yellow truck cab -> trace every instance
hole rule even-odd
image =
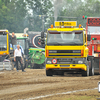
[[[9,37],[8,30],[0,30],[0,62],[2,62],[5,58],[8,54],[9,56]]]
[[[13,65],[11,57],[12,52],[11,54],[10,50],[10,45],[11,41],[8,30],[6,29],[2,30],[0,30],[0,71],[3,70],[12,70],[13,69]]]
[[[77,26],[77,22],[75,21],[69,21],[61,22],[57,21],[55,22],[55,26],[54,28],[52,24],[51,26],[52,27],[47,30],[47,37],[46,42],[45,49],[46,65],[45,63],[46,70],[46,74],[47,76],[58,75],[64,75],[64,72],[81,72],[83,77],[84,76],[94,75],[94,70],[95,69],[91,68],[92,62],[92,60],[89,60],[88,57],[87,39],[86,31],[84,27],[83,29],[81,25],[78,26],[80,27],[75,27]],[[41,33],[41,38],[43,38],[43,33]]]

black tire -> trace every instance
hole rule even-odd
[[[89,76],[89,62],[87,62],[87,71],[82,71],[82,76]]]
[[[91,66],[89,73],[90,76],[94,76],[94,66]]]
[[[64,76],[64,72],[63,71],[59,71],[58,74],[59,75]]]
[[[46,76],[52,76],[53,75],[53,71],[51,70],[46,70]]]
[[[94,67],[93,63],[94,63],[93,57],[89,57],[91,58],[89,59],[91,63],[89,69],[89,74],[90,76],[94,76]]]
[[[42,64],[34,64],[33,69],[45,69],[45,62]]]
[[[94,68],[93,63],[93,59],[91,57],[90,61],[91,59],[91,64],[89,74],[90,76],[94,76]]]
[[[93,66],[91,70],[90,68],[90,73],[89,74],[90,76],[94,76],[94,68]]]

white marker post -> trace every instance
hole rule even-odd
[[[98,83],[98,91],[100,94],[100,80]],[[100,100],[100,98],[97,98],[97,100]]]
[[[100,94],[100,82],[98,82],[98,91]]]

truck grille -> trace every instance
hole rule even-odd
[[[81,50],[49,50],[49,56],[81,56]]]
[[[72,62],[65,62],[64,63],[63,61],[58,63],[62,64],[70,64]]]
[[[71,64],[72,62],[72,60],[70,59],[58,59],[59,64]]]

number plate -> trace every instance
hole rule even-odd
[[[70,65],[60,65],[60,67],[70,67]]]

